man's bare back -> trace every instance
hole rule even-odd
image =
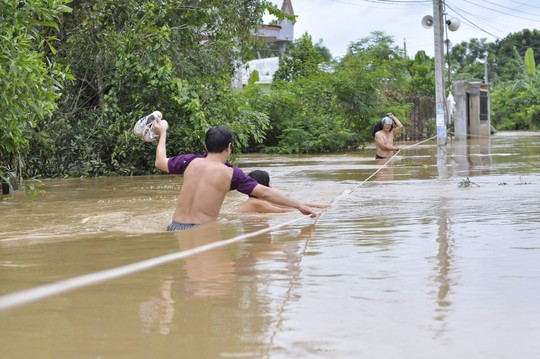
[[[224,199],[229,190],[233,172],[232,168],[226,166],[217,156],[210,155],[205,158],[194,159],[184,173],[184,180],[173,217],[173,221],[184,223],[194,223],[196,224],[210,222],[218,217]]]
[[[246,175],[238,168],[232,165],[228,161],[232,152],[233,135],[229,129],[221,126],[210,129],[206,134],[205,143],[208,153],[204,155],[197,155],[189,154],[176,156],[169,158],[166,153],[166,141],[168,125],[165,120],[157,119],[154,124],[154,130],[159,137],[158,147],[157,145],[155,167],[168,173],[184,175],[184,180],[169,230],[185,229],[189,226],[210,222],[218,218],[220,210],[226,195],[230,190],[235,189],[240,192],[278,204],[295,208],[304,214],[314,216],[316,215],[311,208],[289,197],[274,189],[259,185],[256,181]]]

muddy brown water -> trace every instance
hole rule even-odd
[[[302,216],[298,213],[265,215],[237,215],[234,210],[246,197],[232,191],[225,201],[219,221],[193,230],[171,233],[163,232],[171,217],[182,178],[170,175],[45,181],[46,195],[31,202],[19,190],[11,200],[0,202],[0,302],[8,294],[197,247],[272,227],[276,229],[247,239],[138,272],[0,311],[0,346],[3,358],[474,358],[539,358],[540,350],[540,133],[499,133],[489,138],[450,143],[440,149],[432,142],[406,148],[384,167],[373,159],[373,148],[348,153],[293,156],[243,155],[238,163],[243,170],[264,169],[271,173],[271,185],[307,203],[333,203],[316,221],[305,218],[288,225],[281,225]]]

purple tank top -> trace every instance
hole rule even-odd
[[[236,190],[249,196],[258,183],[255,180],[245,174],[242,170],[228,162],[224,164],[233,169],[233,177],[232,175],[230,190]],[[183,154],[185,155],[180,155],[169,158],[168,165],[169,174],[183,174],[191,161],[197,158],[204,158],[208,155]]]

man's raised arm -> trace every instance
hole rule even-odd
[[[154,122],[154,126],[153,128],[155,132],[159,135],[159,139],[156,151],[155,167],[168,173],[169,172],[168,167],[168,160],[166,150],[166,136],[167,132],[168,124],[165,120],[156,119]]]

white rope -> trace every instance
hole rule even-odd
[[[308,216],[303,216],[293,220],[274,226],[225,240],[215,242],[187,250],[180,251],[115,268],[92,273],[24,290],[5,295],[0,297],[0,312],[9,309],[73,290],[131,274],[148,269],[187,257],[196,254],[220,247],[268,232],[310,217]]]
[[[338,201],[337,200],[345,195],[348,195],[352,193],[357,189],[368,181],[373,177],[380,171],[387,166],[388,163],[395,157],[404,149],[410,148],[421,144],[430,141],[438,136],[434,136],[427,139],[411,145],[407,146],[404,147],[400,149],[379,168],[362,182],[349,191],[346,191],[335,200],[334,203]]]
[[[115,268],[68,279],[0,296],[0,312],[9,309],[73,290],[79,288],[95,284],[148,269],[193,255],[233,243],[265,233],[310,217],[308,216],[303,216],[293,220],[271,227],[229,239],[215,242],[188,250],[180,251]],[[433,137],[398,150],[389,160],[361,183],[345,194],[349,194],[353,192],[374,176],[388,164],[403,149],[415,146],[431,140],[437,136]],[[337,198],[341,198],[345,193],[344,193]]]
[[[276,323],[275,327],[270,338],[270,343],[273,345],[275,337],[284,320],[283,315],[285,309],[286,303],[288,303],[290,299],[295,279],[297,280],[298,274],[292,278],[290,287],[287,292],[284,300],[279,309],[278,314],[278,319]],[[412,145],[406,146],[396,152],[387,162],[361,183],[353,188],[353,190],[345,191],[334,200],[329,208],[333,206],[344,196],[350,194],[365,183],[383,168],[385,167],[388,162],[396,156],[403,149],[408,148],[419,145],[423,143],[432,140],[438,136],[435,136],[419,142]],[[297,264],[299,266],[302,259],[307,249],[309,238],[307,238],[299,260]],[[315,224],[322,216],[326,210],[324,210],[315,220]],[[265,354],[266,359],[270,357],[268,350]]]

